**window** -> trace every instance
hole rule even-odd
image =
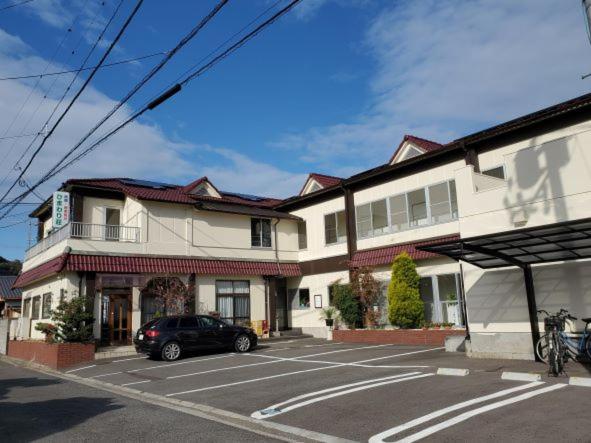
[[[345,211],[341,211],[325,215],[325,244],[331,244],[338,243],[346,241],[346,226]]]
[[[199,318],[202,327],[207,328],[214,328],[219,327],[224,324],[223,323],[211,317],[204,316]]]
[[[173,329],[177,328],[179,318],[171,318],[164,321],[167,323],[164,323],[163,328],[166,329]]]
[[[105,208],[105,240],[115,241],[119,240],[120,234],[120,210],[115,208]]]
[[[250,321],[250,290],[249,281],[216,281],[216,309],[220,314],[221,319],[233,324],[242,325]]]
[[[448,183],[446,182],[431,186],[428,188],[429,196],[429,201],[431,216],[431,223],[439,223],[451,220],[452,217],[451,212],[451,207],[449,197]]]
[[[40,318],[41,298],[40,296],[37,296],[32,298],[32,310],[31,319],[35,320]]]
[[[357,232],[358,238],[365,238],[370,236],[371,232],[371,207],[369,203],[367,204],[361,205],[356,208],[356,214]]]
[[[443,274],[441,275],[422,277],[419,282],[419,290],[421,298],[424,302],[425,316],[425,321],[436,322],[447,322],[462,325],[464,322],[461,307],[458,299],[459,289],[459,274]]]
[[[459,214],[458,213],[457,195],[456,191],[455,180],[453,180],[449,182],[450,199],[451,204],[452,216],[453,219],[457,219]]]
[[[251,247],[260,247],[269,248],[272,246],[271,239],[271,219],[253,218],[251,220]]]
[[[190,328],[194,329],[199,327],[199,325],[198,321],[196,317],[182,317],[180,318],[179,327],[182,328]]]
[[[414,227],[419,226],[428,225],[426,197],[424,188],[407,193],[407,197],[408,201],[409,221],[410,226]]]
[[[388,231],[388,212],[386,199],[358,206],[356,209],[356,217],[358,238],[363,238],[384,233]]]
[[[505,180],[505,170],[503,165],[481,171],[482,174],[501,179]]]
[[[300,250],[308,249],[307,248],[307,228],[306,221],[299,221],[298,224],[298,246]]]
[[[403,230],[409,227],[407,208],[406,195],[404,194],[402,195],[394,196],[389,199],[390,209],[390,214],[392,227],[395,232]]]
[[[310,294],[309,289],[299,289],[298,291],[299,309],[308,309],[310,306]]]
[[[29,317],[31,313],[30,311],[31,305],[31,298],[28,298],[24,300],[24,306],[22,312],[23,317]]]
[[[47,293],[43,295],[42,312],[42,318],[44,319],[48,319],[51,317],[52,295],[51,293]]]

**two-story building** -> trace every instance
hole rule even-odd
[[[39,242],[28,251],[18,285],[24,293],[23,315],[28,314],[32,324],[47,316],[59,297],[85,293],[93,298],[97,323],[95,337],[110,343],[128,341],[131,333],[157,309],[150,291],[153,279],[177,277],[195,293],[191,309],[203,312],[216,311],[231,322],[266,320],[274,331],[293,327],[322,338],[326,333],[319,309],[330,305],[333,285],[349,282],[350,269],[369,265],[386,288],[391,261],[404,250],[416,261],[427,320],[466,326],[471,355],[533,358],[533,344],[541,326],[535,309],[555,311],[564,306],[580,317],[591,316],[591,290],[590,286],[591,230],[591,95],[586,95],[445,144],[406,135],[387,163],[345,179],[311,173],[298,196],[280,200],[220,192],[207,178],[182,186],[127,179],[70,180],[60,188],[72,197],[72,220],[59,230],[51,229],[51,198],[31,214],[39,219]]]

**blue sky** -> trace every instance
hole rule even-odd
[[[125,176],[184,183],[206,174],[220,189],[282,197],[296,194],[309,171],[345,176],[385,163],[406,132],[443,142],[587,92],[591,83],[579,78],[591,70],[591,53],[578,0],[395,0],[304,0],[294,11],[156,110],[112,138],[109,142],[39,190],[46,196],[68,177]],[[0,77],[43,72],[60,39],[71,25],[73,29],[49,71],[77,67],[118,1],[78,0],[36,0],[0,13]],[[25,176],[33,182],[116,102],[158,59],[154,58],[130,65],[102,69]],[[215,1],[147,1],[108,61],[114,61],[168,49],[215,5]],[[106,125],[112,126],[272,4],[275,0],[233,0],[161,73]],[[40,128],[71,76],[63,76],[46,92],[53,80],[47,77],[34,89],[35,80],[0,81],[0,136],[34,132]],[[25,220],[22,207],[10,218],[0,221],[0,255],[20,259],[27,244],[27,223],[4,227]],[[6,176],[30,139],[0,140],[0,181]],[[112,37],[134,2],[127,0],[108,37]],[[10,173],[0,188],[4,190],[16,174]],[[96,62],[105,45],[91,57]]]

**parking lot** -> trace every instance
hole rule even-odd
[[[194,355],[172,363],[151,360],[141,356],[98,361],[93,365],[70,369],[68,373],[171,398],[213,407],[259,420],[269,421],[353,441],[504,441],[508,440],[543,441],[590,441],[587,426],[590,388],[567,385],[568,379],[544,379],[540,382],[501,380],[502,371],[513,370],[538,371],[544,367],[532,362],[466,359],[463,355],[445,353],[442,348],[390,345],[353,345],[314,339],[302,339],[264,344],[248,354],[212,353]],[[471,371],[465,376],[437,375],[438,368],[467,368]]]

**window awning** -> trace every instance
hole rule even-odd
[[[517,266],[523,268],[527,265],[591,258],[591,218],[576,220],[485,235],[465,238],[420,246],[416,249],[448,256],[453,259],[464,261],[485,269],[513,266]]]

